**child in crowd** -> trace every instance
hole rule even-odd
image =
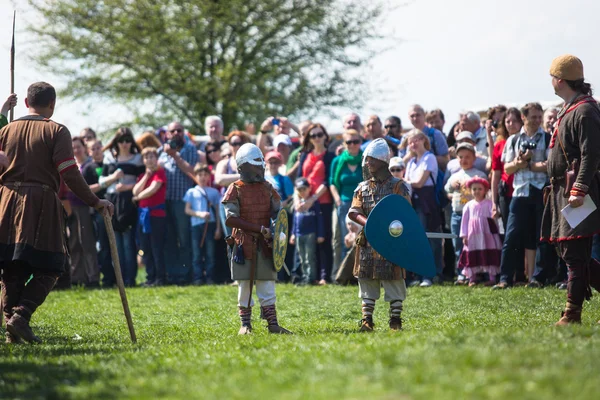
[[[477,275],[487,273],[489,277],[486,284],[491,286],[495,284],[496,275],[500,272],[500,261],[502,245],[497,225],[492,217],[493,203],[486,195],[490,187],[486,179],[478,177],[473,177],[465,184],[474,198],[465,205],[461,224],[460,236],[463,240],[464,246],[459,262],[459,266],[463,271],[464,276],[469,279],[469,286],[474,286],[477,282]]]
[[[459,161],[461,169],[451,175],[446,184],[445,189],[448,195],[451,200],[452,208],[451,222],[450,227],[453,234],[459,236],[464,207],[469,201],[473,199],[471,192],[466,185],[467,181],[474,177],[486,178],[485,173],[473,167],[476,157],[476,151],[473,145],[469,143],[460,143],[456,149],[457,157]],[[461,237],[456,237],[453,241],[456,256],[456,260],[459,260],[463,245]],[[467,280],[458,267],[458,277],[457,284],[466,284]]]
[[[398,179],[404,179],[405,169],[405,164],[402,158],[400,157],[392,157],[390,160],[389,166],[389,170],[392,175],[393,176]],[[408,184],[409,194],[412,194],[412,187]]]
[[[290,244],[297,245],[297,250],[300,258],[300,262],[304,277],[303,282],[317,283],[317,243],[323,243],[325,240],[324,220],[321,211],[319,201],[315,201],[309,209],[303,212],[296,211],[293,220],[292,234],[290,238]],[[311,195],[309,182],[304,178],[298,178],[295,183],[297,199],[302,205]],[[319,284],[325,284],[320,281]]]
[[[215,262],[215,241],[220,239],[222,234],[222,229],[220,223],[220,219],[216,217],[221,198],[219,191],[214,188],[210,187],[211,175],[210,169],[207,165],[197,164],[194,169],[194,172],[198,185],[188,190],[183,199],[186,203],[185,208],[185,213],[191,216],[193,267],[193,285],[213,284],[213,273]]]
[[[158,158],[157,147],[148,147],[142,150],[142,159],[146,169],[145,173],[139,176],[137,182],[133,188],[133,201],[138,202],[138,223],[140,246],[143,252],[143,257],[147,275],[145,286],[161,286],[166,284],[166,276],[164,252],[166,225],[165,198],[166,194],[166,173],[158,164]]]

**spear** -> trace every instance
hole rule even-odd
[[[15,92],[14,81],[14,71],[15,49],[15,26],[16,14],[16,10],[14,10],[13,16],[13,20],[12,41],[11,48],[10,71],[11,75],[10,80],[10,90],[11,94]],[[14,117],[14,106],[10,110],[10,117],[9,121],[12,122]]]

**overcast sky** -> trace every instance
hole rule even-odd
[[[407,127],[407,108],[414,103],[420,103],[425,109],[440,108],[446,113],[447,128],[456,120],[459,112],[471,109],[483,109],[496,104],[521,105],[530,101],[548,102],[559,99],[553,93],[548,72],[551,60],[559,54],[572,53],[581,58],[584,64],[586,80],[600,88],[600,46],[595,42],[600,36],[600,1],[592,0],[398,0],[398,4],[408,3],[391,12],[381,27],[381,33],[396,40],[391,41],[391,50],[374,57],[365,74],[374,94],[358,112],[362,117],[377,113],[383,118],[393,114],[398,115]],[[127,108],[113,105],[99,104],[91,106],[59,99],[54,119],[68,126],[72,133],[78,133],[85,125],[101,130],[112,126],[128,116]],[[26,32],[24,18],[32,17],[26,11],[18,14],[17,27],[16,91],[19,95],[19,105],[15,112],[18,117],[26,112],[23,102],[28,84],[35,81],[46,80],[58,87],[64,85],[60,78],[51,76],[28,61],[25,54],[19,52],[27,41],[36,40]],[[3,102],[10,89],[9,70],[12,9],[17,5],[17,12],[24,11],[24,0],[0,0],[0,97]],[[341,130],[341,119],[347,110],[340,110],[339,119],[319,118],[331,131]]]

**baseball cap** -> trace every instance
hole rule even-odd
[[[290,147],[292,146],[292,142],[290,137],[288,135],[284,134],[279,134],[275,136],[273,144],[276,150],[279,144],[284,144]]]
[[[281,162],[283,162],[283,160],[282,156],[279,152],[275,151],[271,151],[267,153],[265,157],[265,161],[267,161],[274,158],[278,159]]]
[[[467,140],[475,141],[475,138],[472,132],[467,131],[463,131],[459,133],[456,138],[456,141]]]
[[[392,157],[390,160],[389,167],[390,169],[394,167],[405,167],[405,165],[401,157]]]
[[[295,182],[295,187],[298,188],[306,188],[310,187],[310,185],[308,181],[304,178],[298,178]]]
[[[456,153],[463,149],[466,149],[474,153],[474,154],[476,153],[475,149],[473,145],[469,143],[460,143],[456,148]]]

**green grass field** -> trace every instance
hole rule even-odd
[[[586,304],[583,325],[558,329],[553,326],[565,301],[565,293],[554,289],[514,289],[493,293],[489,288],[439,287],[410,289],[404,312],[405,330],[391,333],[387,327],[387,303],[379,302],[375,314],[376,332],[368,334],[356,332],[361,310],[355,287],[299,287],[278,285],[279,323],[297,334],[292,336],[268,335],[255,307],[253,336],[237,337],[236,288],[227,286],[144,289],[130,289],[128,293],[138,337],[138,345],[131,345],[117,290],[95,291],[76,290],[52,293],[33,319],[32,327],[45,342],[41,345],[0,345],[0,398],[41,399],[111,399],[115,398],[228,399],[234,398],[255,399],[461,399],[465,398],[508,399],[596,399],[600,396],[598,383],[600,367],[600,308],[597,298]]]

